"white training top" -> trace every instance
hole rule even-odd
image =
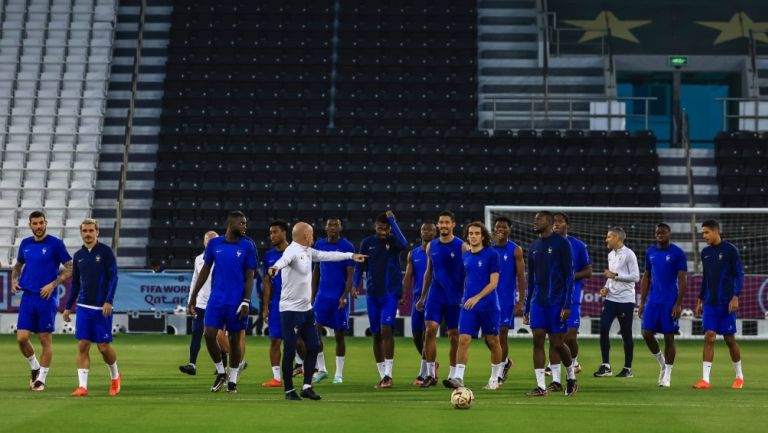
[[[203,309],[206,309],[211,290],[211,286],[214,264],[211,268],[209,275],[198,294],[195,307]],[[200,272],[205,263],[203,259],[204,254],[200,254],[195,259],[194,270],[189,291],[188,302],[191,300],[192,292],[194,288]]]
[[[279,305],[279,311],[310,311],[311,304],[312,263],[323,261],[342,261],[353,258],[353,253],[331,252],[318,251],[310,247],[305,247],[293,241],[285,250],[282,256],[274,265],[281,273],[281,291]]]
[[[640,274],[637,259],[635,253],[624,245],[621,249],[611,251],[608,255],[608,269],[617,274],[616,279],[608,279],[605,286],[608,290],[607,300],[620,303],[636,303],[636,298],[635,285],[640,279]]]

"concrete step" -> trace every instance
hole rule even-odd
[[[478,52],[482,55],[489,52],[504,52],[511,51],[515,52],[522,51],[530,51],[538,53],[538,42],[534,41],[515,42],[499,41],[491,41],[489,42],[478,42]]]
[[[484,44],[494,42],[502,42],[507,43],[511,42],[518,43],[538,43],[538,38],[535,32],[530,33],[502,32],[494,31],[496,32],[484,32],[479,35],[478,41],[481,45]]]
[[[504,76],[487,76],[481,75],[478,80],[479,86],[494,85],[542,85],[543,77],[540,75],[533,75],[512,74]],[[592,76],[557,76],[553,77],[549,77],[548,82],[550,89],[553,86],[571,86],[590,85],[602,89],[604,80],[602,76],[598,77]]]
[[[479,57],[482,59],[538,59],[538,50],[534,50],[498,49],[480,51]]]
[[[490,59],[479,59],[478,64],[479,68],[497,67],[512,68],[537,68],[539,67],[537,58],[531,59],[500,59],[492,58]]]
[[[538,14],[534,7],[530,9],[500,8],[478,8],[477,13],[479,18],[488,17],[530,17],[535,18]]]
[[[687,176],[687,171],[685,166],[681,166],[659,165],[658,169],[660,176]],[[717,171],[716,167],[706,166],[691,166],[693,177],[706,178],[710,177],[716,179]]]
[[[524,16],[501,16],[481,15],[479,18],[479,24],[483,30],[487,28],[498,26],[528,26],[533,28],[535,33],[537,27],[537,20],[535,15],[533,16],[528,15]]]

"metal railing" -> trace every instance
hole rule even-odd
[[[488,95],[482,102],[492,102],[492,129],[497,130],[497,121],[502,120],[520,119],[520,114],[512,115],[498,110],[498,102],[526,103],[529,108],[528,113],[531,129],[536,129],[536,121],[568,120],[568,129],[573,129],[573,122],[577,120],[608,119],[608,131],[611,132],[611,119],[643,118],[644,129],[649,129],[649,107],[650,101],[656,101],[656,97],[577,97],[521,96],[513,97]],[[639,114],[629,113],[613,113],[613,102],[631,102],[633,101],[643,101],[643,113]],[[607,102],[607,113],[586,113],[574,110],[574,104],[587,104],[593,102]],[[550,107],[555,103],[567,103],[567,114],[560,114],[563,110],[557,110],[554,114]]]
[[[728,124],[730,119],[736,119],[739,124],[743,120],[748,120],[753,121],[754,129],[746,127],[742,128],[741,125],[737,125],[737,129],[753,130],[758,131],[760,120],[768,120],[768,109],[762,112],[760,108],[761,104],[768,104],[768,97],[736,98],[714,98],[722,103],[723,112],[722,123],[722,131],[729,131]],[[742,102],[750,102],[754,104],[754,112],[750,114],[742,114],[738,112]],[[737,113],[734,114],[728,110],[736,107]]]
[[[133,121],[135,113],[135,101],[138,90],[138,84],[141,60],[141,53],[143,46],[143,36],[145,20],[146,4],[146,0],[142,0],[140,8],[138,25],[136,51],[134,58],[131,85],[131,92],[126,122],[124,139],[123,160],[121,165],[115,222],[113,229],[112,247],[113,251],[118,252],[120,232],[122,221],[122,210],[123,212],[127,177],[127,173],[132,135]]]

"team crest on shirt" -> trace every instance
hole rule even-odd
[[[549,253],[547,254],[552,254],[553,250],[553,248],[552,247],[548,247],[547,252]]]
[[[97,263],[100,262],[101,258],[100,255],[96,255],[95,258],[95,260]]]
[[[666,255],[665,259],[667,260],[665,261],[670,261],[671,259],[671,255]]]
[[[508,254],[504,254],[503,258],[505,262],[506,261],[508,260]]]
[[[455,258],[455,254],[452,250],[450,254],[450,255],[452,259]]]
[[[237,250],[236,252],[236,256],[239,258],[242,254],[242,251],[241,250]]]
[[[482,268],[483,264],[482,260],[478,260],[478,267],[481,268]]]
[[[721,260],[723,259],[723,254],[722,252],[718,254],[718,259]]]
[[[388,243],[386,245],[385,243],[385,248],[388,252],[390,249],[390,244]]]
[[[42,254],[45,255],[47,252],[47,248],[43,248],[42,250]]]

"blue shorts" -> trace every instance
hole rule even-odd
[[[344,309],[339,309],[339,299],[321,297],[317,297],[313,306],[315,313],[316,323],[330,328],[336,331],[345,331],[349,329],[348,321],[349,315],[349,310],[347,305]]]
[[[703,315],[702,326],[704,331],[713,331],[721,335],[726,335],[735,334],[736,330],[736,312],[728,312],[728,305],[720,305],[714,306],[705,304],[703,307]]]
[[[411,317],[411,330],[414,335],[418,333],[424,332],[425,328],[425,310],[420,311],[416,309],[416,300],[412,306]]]
[[[58,306],[55,294],[52,294],[50,298],[46,300],[41,298],[39,293],[24,291],[22,297],[18,313],[17,329],[30,331],[36,333],[53,333],[55,329],[55,318]]]
[[[366,297],[368,317],[370,324],[370,329],[372,333],[380,333],[381,326],[387,326],[394,327],[398,303],[398,299],[396,295],[386,295],[384,296],[376,297],[368,296]]]
[[[498,335],[500,324],[500,313],[496,310],[469,310],[462,308],[460,312],[459,327],[459,334],[465,334],[470,335],[474,338],[478,338],[478,331],[482,330],[483,335]]]
[[[204,321],[206,327],[210,327],[223,330],[224,329],[231,333],[237,333],[247,328],[247,316],[244,320],[240,320],[237,314],[237,311],[241,304],[233,305],[216,305],[208,303]]]
[[[87,340],[96,343],[108,343],[112,342],[112,328],[113,316],[111,313],[108,317],[104,317],[102,310],[97,310],[79,306],[76,311],[75,336],[77,340]]]
[[[566,328],[573,328],[578,329],[580,326],[580,304],[572,304],[569,317],[566,321]]]
[[[500,304],[500,326],[510,328],[510,329],[514,328],[514,320],[515,304],[514,303],[510,304]]]
[[[645,307],[643,314],[641,328],[655,333],[670,334],[676,333],[679,329],[679,320],[671,318],[675,303],[671,303],[648,303]]]
[[[280,318],[279,305],[270,305],[268,317],[268,323],[269,337],[272,339],[283,339],[282,335],[281,324]]]
[[[531,329],[543,329],[550,334],[565,333],[567,330],[567,326],[565,321],[561,321],[561,316],[562,306],[541,306],[535,303],[531,303],[529,315],[529,321]]]
[[[458,328],[461,305],[455,305],[428,299],[425,306],[425,321],[432,321],[440,324],[444,320],[448,330]]]

